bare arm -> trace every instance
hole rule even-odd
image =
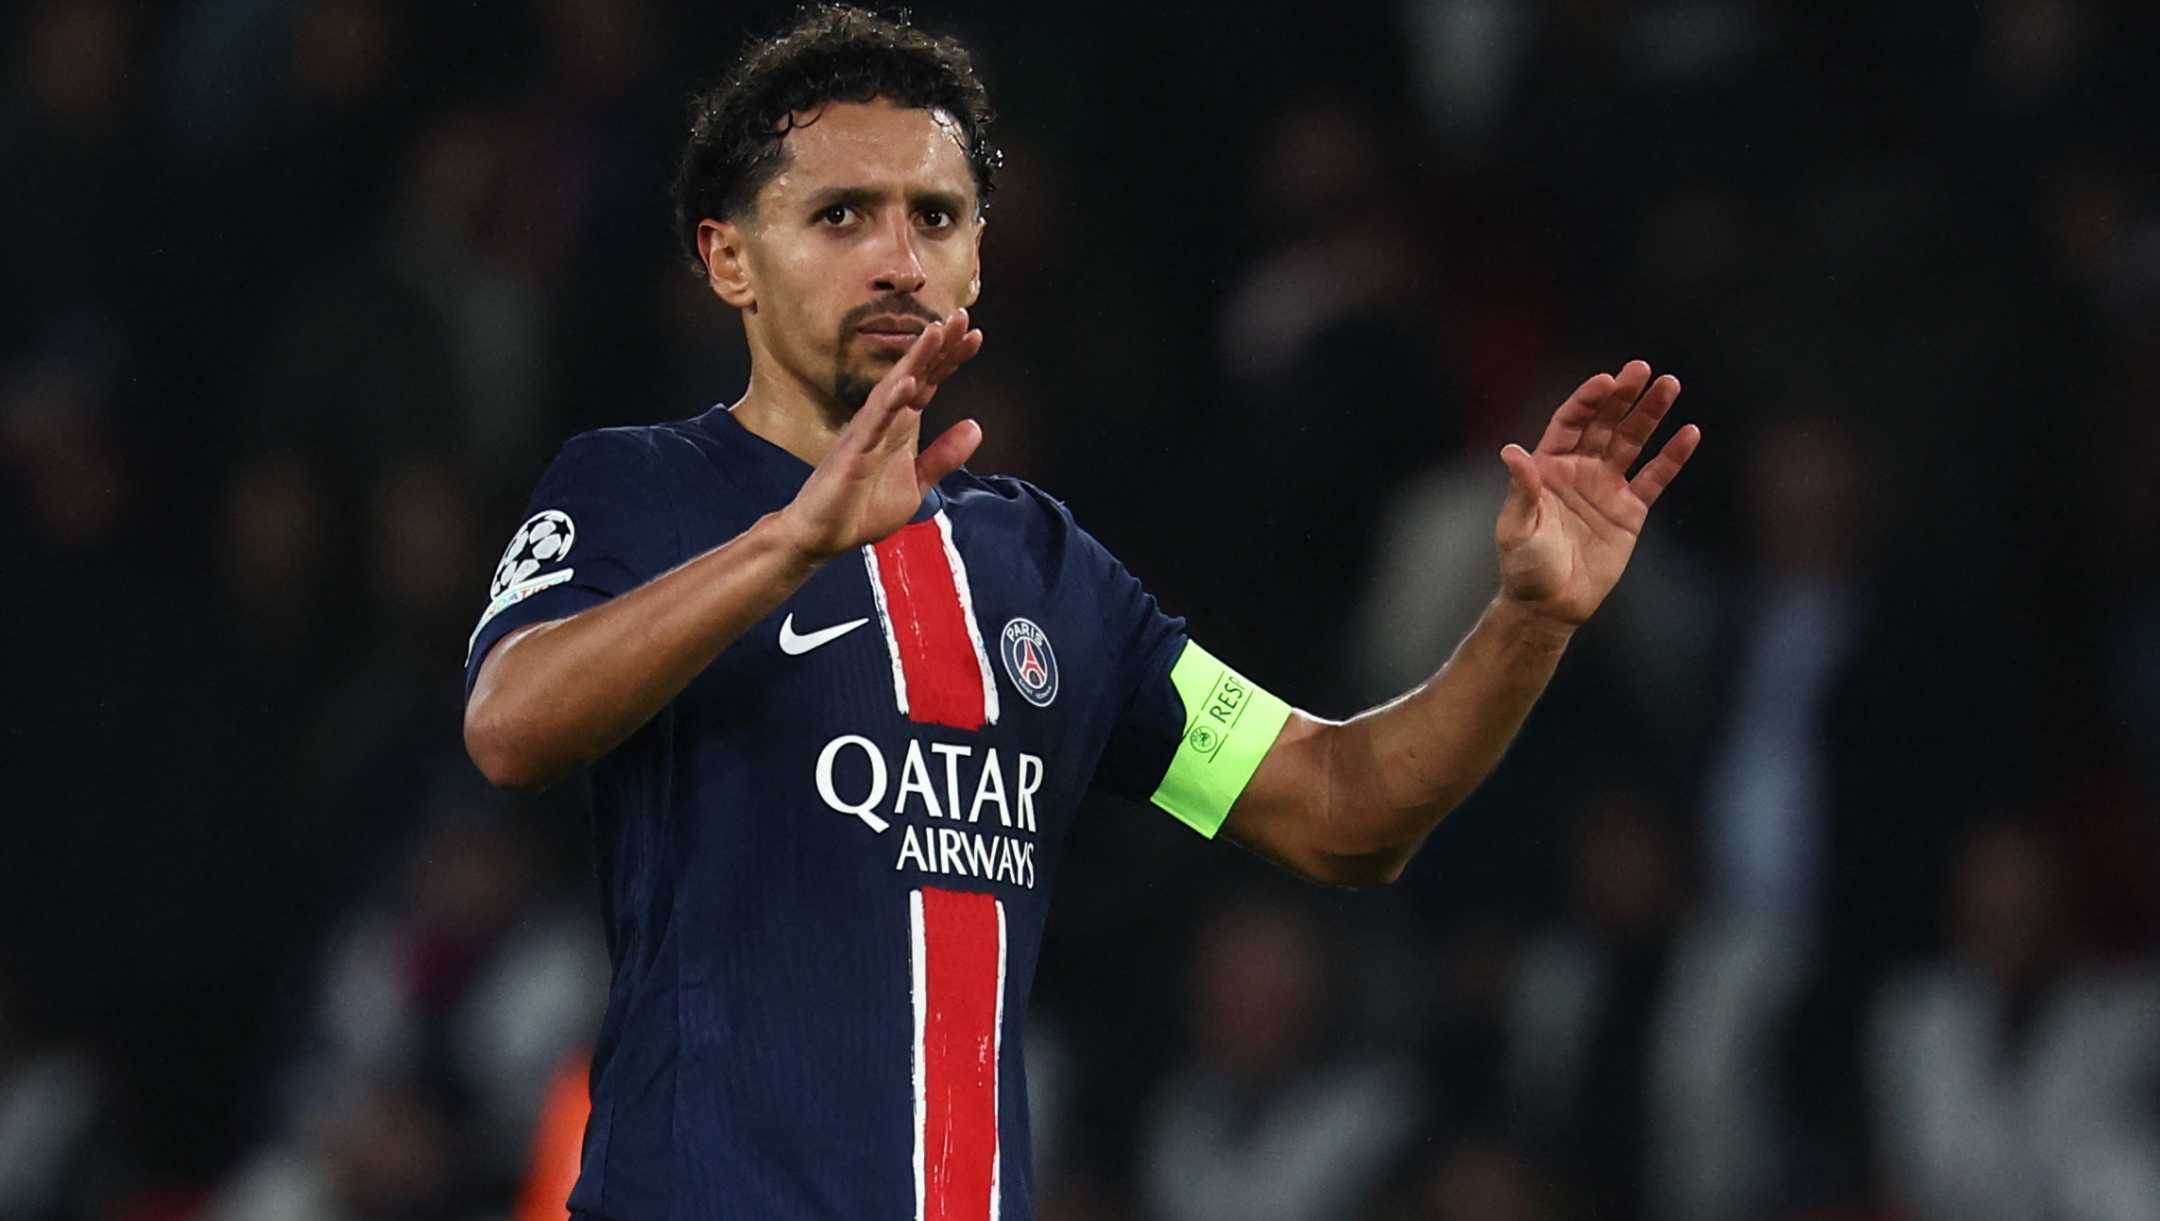
[[[981,438],[971,421],[954,426],[918,456],[920,416],[941,381],[981,347],[962,310],[928,329],[879,384],[791,503],[728,542],[621,596],[565,619],[530,625],[502,639],[484,660],[465,710],[464,735],[469,754],[491,782],[507,788],[538,788],[592,761],[629,737],[688,685],[720,652],[790,596],[831,558],[888,535],[906,523],[933,485],[964,462]]]
[[[1511,445],[1502,452],[1512,485],[1495,530],[1503,577],[1502,591],[1441,671],[1410,694],[1345,722],[1333,723],[1297,713],[1287,723],[1224,824],[1231,837],[1319,881],[1355,885],[1392,882],[1431,830],[1489,775],[1545,687],[1576,628],[1597,608],[1624,570],[1651,506],[1697,447],[1700,430],[1686,425],[1631,480],[1626,474],[1679,393],[1678,381],[1635,361],[1618,374],[1592,377],[1557,411],[1534,453]]]

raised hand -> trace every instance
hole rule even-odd
[[[928,325],[910,348],[881,379],[786,511],[804,553],[821,561],[892,534],[909,521],[932,486],[963,464],[981,442],[981,429],[971,419],[952,426],[924,451],[917,453],[922,414],[941,382],[981,349],[983,333],[970,329],[966,310],[957,308],[944,321]]]
[[[1632,360],[1616,375],[1600,373],[1588,379],[1556,412],[1533,452],[1511,443],[1500,454],[1510,473],[1511,488],[1496,525],[1504,595],[1572,627],[1585,621],[1619,581],[1652,506],[1698,447],[1701,433],[1693,423],[1683,427],[1630,479],[1628,472],[1681,391],[1680,382],[1669,374],[1653,379],[1649,364]]]

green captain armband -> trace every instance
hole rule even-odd
[[[1196,643],[1188,639],[1170,675],[1186,711],[1184,732],[1167,771],[1150,801],[1208,838],[1214,837],[1292,713],[1289,705],[1228,668]]]

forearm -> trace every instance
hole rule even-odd
[[[1434,827],[1475,789],[1495,767],[1549,681],[1574,630],[1504,597],[1495,600],[1437,675],[1398,699],[1339,724],[1298,715],[1291,719],[1227,826],[1235,837],[1309,877],[1339,884],[1375,884],[1393,880]]]
[[[1342,793],[1345,817],[1372,825],[1377,840],[1415,844],[1484,780],[1497,764],[1549,682],[1574,631],[1503,596],[1494,600],[1452,657],[1435,676],[1405,696],[1331,729],[1338,792]]]
[[[490,781],[506,788],[538,788],[602,756],[652,718],[731,643],[795,592],[821,566],[798,545],[781,515],[763,517],[742,535],[629,592],[574,616],[526,628],[500,641],[483,664],[465,711],[464,733],[468,752]]]

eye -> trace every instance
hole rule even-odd
[[[822,210],[817,216],[815,223],[837,227],[849,224],[857,217],[855,211],[850,205],[836,204]]]
[[[928,228],[938,229],[949,228],[956,222],[951,213],[942,208],[932,207],[924,209],[920,215],[921,222]]]

